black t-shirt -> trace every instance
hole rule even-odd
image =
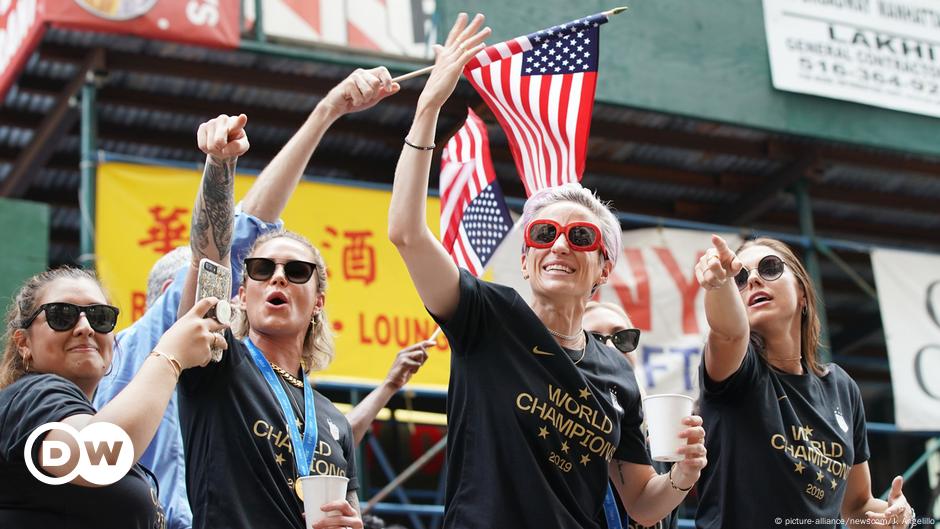
[[[303,529],[303,503],[295,491],[294,482],[297,478],[291,441],[281,409],[271,389],[252,359],[247,347],[226,331],[228,346],[220,362],[184,371],[179,385],[180,419],[186,455],[187,490],[193,513],[193,529],[214,528],[228,529],[270,527]],[[354,453],[354,440],[348,421],[327,398],[314,390],[318,432],[317,447],[310,474],[347,476],[349,492],[358,489]],[[289,420],[303,422],[303,389],[281,383],[292,390],[288,393],[295,416]]]
[[[582,360],[561,348],[534,312],[512,288],[484,282],[461,269],[458,306],[453,316],[441,325],[450,342],[452,353],[447,410],[449,426],[444,527],[451,529],[506,527],[519,528],[597,528],[603,526],[603,502],[611,458],[648,465],[649,461],[640,427],[642,416],[638,386],[633,376],[626,376],[628,361],[590,336]]]
[[[635,521],[629,518],[629,513],[627,513],[613,483],[611,483],[611,487],[614,492],[614,497],[620,514],[621,524],[623,529],[678,529],[679,509],[674,509],[668,516],[651,526],[644,526],[640,525]],[[652,461],[652,465],[655,471],[659,474],[666,474],[671,470],[672,463]],[[628,363],[629,372],[623,375],[635,378],[635,372],[633,366]]]
[[[801,518],[819,521],[813,527],[837,527],[825,521],[838,521],[851,467],[869,459],[863,403],[856,383],[836,364],[828,364],[828,373],[820,377],[808,370],[802,375],[787,374],[774,369],[762,357],[751,343],[738,371],[719,384],[707,376],[703,360],[700,374],[702,381],[701,413],[704,423],[709,462],[699,482],[700,500],[696,520],[697,528],[756,527],[776,527],[775,519]]]
[[[71,416],[85,414],[94,415],[96,411],[78,386],[64,378],[50,374],[27,374],[0,392],[0,527],[6,529],[48,527],[64,529],[162,529],[165,525],[165,518],[150,477],[139,465],[135,465],[125,477],[113,484],[102,487],[86,487],[72,484],[50,485],[41,482],[30,473],[25,464],[24,453],[27,438],[37,427],[50,422],[58,422]],[[33,461],[38,463],[44,433],[35,440],[32,450]]]

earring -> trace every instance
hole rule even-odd
[[[807,309],[808,308],[804,305],[802,308],[802,316],[806,316],[808,312]]]
[[[319,325],[320,322],[319,313],[315,313],[312,318],[311,322],[314,326]]]
[[[104,375],[104,376],[108,376],[112,373],[113,369],[113,361],[109,364],[109,368],[108,370]]]
[[[23,356],[24,370],[25,372],[29,372],[30,368],[29,364],[30,356],[28,355]]]

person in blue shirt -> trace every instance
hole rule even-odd
[[[232,235],[232,262],[240,263],[256,239],[263,233],[283,227],[279,218],[313,153],[327,129],[345,113],[370,107],[390,94],[386,92],[375,92],[366,98],[356,87],[366,73],[358,69],[331,90],[318,104],[301,127],[261,173],[236,210]],[[142,318],[116,335],[118,346],[113,372],[103,380],[93,401],[98,408],[107,403],[125,387],[146,359],[162,334],[176,321],[186,273],[192,260],[189,248],[175,250],[154,265],[154,273],[148,281],[148,307]],[[154,472],[160,485],[160,500],[166,512],[168,529],[187,529],[192,527],[192,513],[187,499],[183,446],[180,431],[176,394],[174,393],[156,435],[139,462]],[[232,271],[233,289],[241,284],[241,266],[233,266]],[[205,124],[234,120],[248,121],[243,117],[220,116]],[[345,104],[355,96],[359,100],[356,106]],[[194,220],[200,211],[198,201],[194,213]],[[234,175],[234,160],[231,169]]]

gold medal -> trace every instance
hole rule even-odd
[[[300,479],[299,478],[294,480],[294,485],[293,487],[296,494],[302,503],[303,501],[303,496],[302,483]]]

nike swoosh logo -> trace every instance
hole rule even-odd
[[[538,355],[554,356],[554,353],[548,352],[543,351],[539,350],[537,346],[533,346],[532,353]]]

